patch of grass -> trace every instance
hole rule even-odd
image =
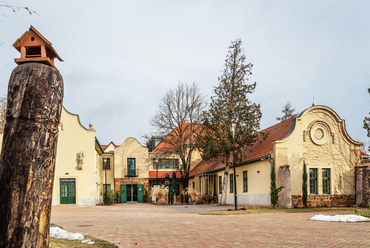
[[[204,212],[200,213],[202,215],[225,215],[246,214],[268,214],[287,213],[293,213],[310,212],[314,212],[335,211],[353,211],[353,208],[342,207],[338,208],[297,208],[285,209],[264,207],[262,206],[260,207],[249,207],[244,210],[239,210],[237,211],[233,210],[235,209]]]
[[[81,240],[70,240],[62,239],[50,238],[49,243],[49,247],[52,248],[88,248],[86,247],[95,248],[97,247],[102,248],[117,248],[117,246],[106,241],[100,239],[85,235],[85,238],[90,240],[94,242],[94,244],[83,244],[82,245]]]

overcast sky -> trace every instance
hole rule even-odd
[[[8,81],[12,70],[16,67],[14,59],[20,55],[12,46],[13,42],[23,34],[32,25],[49,40],[64,62],[55,62],[63,77],[65,86],[64,105],[68,111],[79,114],[81,122],[86,128],[92,122],[100,144],[107,144],[111,141],[118,145],[129,137],[135,137],[142,141],[140,134],[152,131],[148,120],[157,109],[159,100],[169,89],[177,86],[178,82],[197,83],[208,101],[221,73],[231,40],[241,38],[247,63],[254,63],[251,80],[257,82],[256,92],[250,98],[261,105],[262,111],[261,129],[277,124],[276,117],[280,117],[282,108],[289,100],[298,113],[311,106],[314,99],[316,105],[325,105],[333,109],[345,120],[348,133],[354,140],[367,141],[366,132],[362,127],[364,117],[368,116],[370,99],[367,89],[370,85],[370,2],[366,1],[198,1],[92,1],[43,1],[39,0],[27,1],[15,0],[7,3],[27,7],[36,11],[38,15],[30,15],[25,11],[20,10],[15,13],[8,9],[0,7],[0,13],[9,17],[0,16],[0,95],[6,94]]]

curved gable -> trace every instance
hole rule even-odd
[[[304,139],[306,138],[315,137],[313,133],[309,133],[316,131],[311,129],[321,125],[324,132],[327,132],[327,135],[334,136],[334,133],[339,131],[339,132],[346,140],[348,142],[354,145],[361,145],[361,143],[354,140],[350,137],[346,129],[345,124],[345,120],[341,119],[337,113],[332,109],[326,106],[321,105],[317,105],[306,109],[303,111],[293,120],[291,129],[286,137],[276,143],[288,141],[293,135],[301,135],[300,133],[294,134],[295,132],[299,132],[303,130],[298,130],[297,125],[304,126],[305,128]],[[320,144],[320,142],[317,143]]]
[[[87,131],[89,130],[89,129],[85,127],[81,124],[80,119],[78,114],[74,114],[70,112],[63,106],[62,111],[61,123],[63,123],[63,117],[66,118],[66,116],[67,116],[72,119],[75,118],[76,122],[80,125],[79,126]]]

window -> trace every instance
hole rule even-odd
[[[310,177],[310,194],[318,194],[317,179],[317,169],[311,168],[309,169]]]
[[[103,158],[103,170],[110,170],[110,158]]]
[[[192,185],[193,189],[195,189],[195,182],[193,180]]]
[[[230,193],[233,193],[233,174],[230,174]]]
[[[109,184],[103,184],[103,187],[104,193],[107,189],[111,189],[111,185]]]
[[[136,163],[135,158],[127,158],[127,175],[130,176],[136,176]]]
[[[322,173],[323,187],[323,194],[330,194],[330,169],[322,169]]]
[[[243,171],[243,192],[248,192],[248,184],[247,171]]]
[[[219,194],[222,194],[222,176],[219,176]]]
[[[153,169],[178,169],[179,167],[178,159],[153,159]]]

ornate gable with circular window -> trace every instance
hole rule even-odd
[[[316,122],[311,126],[310,131],[310,137],[313,143],[314,143],[317,145],[323,145],[327,143],[330,137],[330,135],[331,133],[329,128],[325,123],[321,122]]]

